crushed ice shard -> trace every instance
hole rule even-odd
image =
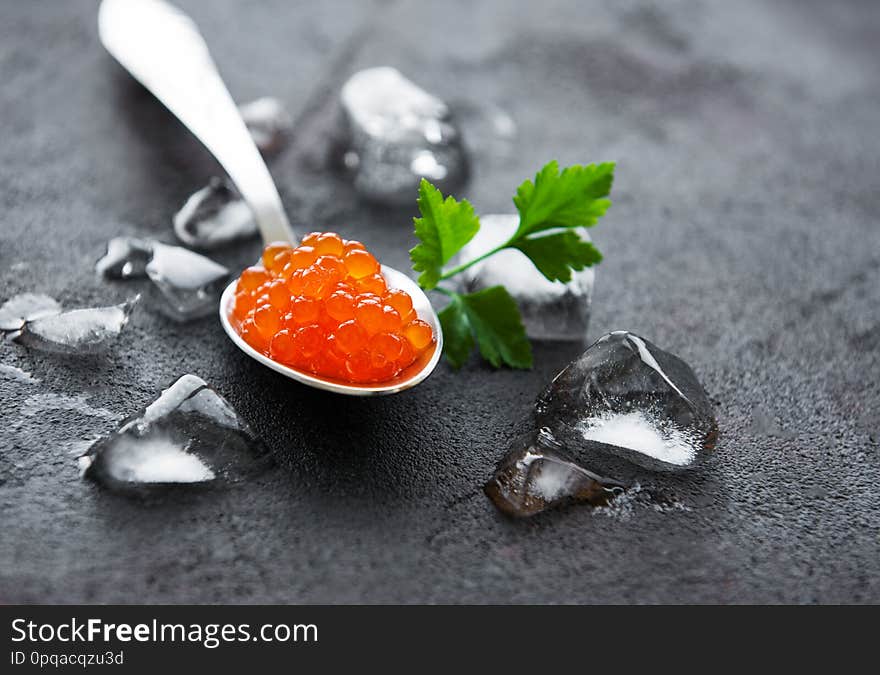
[[[146,268],[147,273],[152,282],[152,293],[157,309],[175,320],[184,321],[208,315],[216,309],[217,301],[229,276],[229,269],[206,257],[184,248],[155,242],[153,246],[153,256]]]
[[[560,372],[535,403],[537,426],[547,427],[555,439],[592,470],[603,475],[625,479],[635,473],[631,468],[640,467],[655,471],[679,471],[695,467],[714,449],[718,431],[712,405],[692,369],[681,359],[660,349],[647,340],[627,331],[617,331],[602,336],[577,359]]]
[[[140,278],[146,276],[146,266],[152,256],[152,242],[148,240],[126,236],[112,238],[108,243],[106,253],[97,261],[95,268],[98,274],[114,279],[123,279]]]
[[[142,492],[155,488],[189,484],[212,485],[238,482],[258,473],[271,464],[271,457],[244,420],[240,418],[232,406],[203,380],[189,373],[179,379],[152,403],[137,414],[124,420],[116,431],[92,445],[78,460],[84,476],[117,491]]]
[[[239,112],[249,131],[254,142],[263,153],[270,154],[277,152],[284,146],[292,130],[293,125],[292,118],[281,101],[272,97],[263,97],[239,106]]]
[[[191,195],[173,218],[174,231],[178,239],[188,246],[201,249],[212,249],[237,240],[254,236],[257,232],[257,227],[251,210],[228,179],[215,178],[211,179],[208,185]]]
[[[55,353],[72,354],[88,354],[103,350],[118,337],[127,323],[139,296],[128,301],[111,306],[70,310],[38,318],[28,321],[14,339],[29,348]]]
[[[31,293],[24,293],[15,296],[6,301],[0,308],[0,331],[18,331],[29,321],[61,312],[63,308],[55,299],[47,295]]]
[[[567,283],[549,281],[521,252],[507,248],[470,267],[459,276],[461,288],[468,293],[503,284],[517,303],[528,337],[540,340],[583,340],[586,335],[590,317],[595,274],[590,266],[581,271],[574,271],[571,281]],[[509,240],[519,225],[519,216],[507,214],[491,214],[480,217],[481,227],[475,236],[460,252],[459,259],[463,262],[473,260]],[[585,230],[579,229],[582,239],[590,240]]]
[[[352,175],[355,188],[365,197],[378,202],[399,204],[411,202],[423,177],[429,180],[444,192],[448,192],[467,177],[468,164],[460,133],[446,104],[410,81],[394,68],[378,67],[357,72],[341,87],[340,102],[345,125],[342,161]]]
[[[228,269],[203,255],[182,247],[165,244],[154,240],[145,240],[128,237],[121,237],[109,241],[107,254],[96,265],[99,272],[110,278],[119,279],[147,276],[152,282],[149,296],[152,304],[162,313],[178,321],[186,321],[208,315],[213,311],[229,275]]]
[[[500,462],[493,477],[484,487],[486,494],[501,511],[509,515],[521,517],[530,516],[566,502],[585,502],[595,506],[607,504],[623,488],[613,481],[601,477],[564,457],[561,447],[546,433],[538,431],[514,439],[510,451]]]

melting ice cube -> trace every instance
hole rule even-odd
[[[154,487],[188,484],[213,484],[238,482],[256,474],[270,465],[271,457],[244,420],[240,418],[230,404],[200,378],[191,374],[182,377],[162,393],[159,398],[138,414],[127,419],[111,435],[96,442],[79,460],[84,476],[95,480],[112,489],[126,491],[144,491]]]
[[[218,247],[233,241],[254,236],[258,230],[250,208],[240,197],[230,181],[214,177],[209,184],[189,197],[182,207],[173,217],[174,230],[177,237],[186,245],[194,248],[209,249]]]
[[[53,298],[42,294],[24,293],[15,296],[6,301],[0,308],[0,331],[19,331],[26,322],[32,320],[58,313],[62,311],[61,305]]]
[[[290,115],[282,103],[277,99],[270,97],[263,97],[239,106],[239,111],[257,147],[264,153],[273,153],[279,151],[284,145],[292,130],[293,123]]]
[[[590,317],[595,272],[589,267],[579,272],[575,271],[570,283],[551,282],[518,250],[504,250],[469,268],[460,275],[460,283],[464,291],[475,291],[497,285],[504,285],[517,303],[528,335],[535,339],[558,340],[584,340]],[[477,234],[459,253],[460,262],[469,261],[506,242],[514,234],[520,219],[515,215],[490,214],[480,218],[481,227]],[[589,240],[587,233],[582,229],[578,232],[584,239]]]
[[[561,453],[561,448],[546,432],[534,432],[513,440],[510,452],[501,460],[493,477],[485,486],[485,492],[500,510],[512,516],[531,516],[551,507],[567,501],[587,502],[593,505],[603,505],[622,490],[622,486],[613,481],[601,477],[565,458]]]
[[[106,277],[116,279],[123,279],[138,278],[146,276],[146,266],[152,256],[152,241],[132,237],[124,236],[111,239],[107,245],[107,251],[103,257],[97,261],[95,267],[97,272]]]
[[[118,337],[127,323],[139,296],[118,305],[103,307],[69,310],[28,321],[14,339],[29,348],[55,353],[86,354],[102,350]]]
[[[427,178],[446,193],[466,179],[468,164],[459,132],[445,103],[414,84],[392,67],[379,67],[363,70],[353,75],[342,88],[340,98],[347,138],[343,161],[352,174],[355,188],[367,198],[384,203],[409,203],[415,197],[421,177]]]
[[[185,321],[205,316],[213,311],[229,275],[229,270],[211,259],[182,247],[174,246],[151,240],[141,240],[133,238],[117,238],[108,243],[108,253],[98,262],[97,269],[110,278],[134,278],[141,269],[152,282],[150,296],[158,310],[176,320]]]
[[[542,394],[536,404],[537,425],[548,428],[554,437],[570,452],[576,452],[582,463],[601,474],[623,479],[634,473],[626,467],[637,466],[659,471],[678,471],[695,466],[713,450],[717,437],[717,426],[712,405],[692,370],[684,361],[634,334],[624,331],[616,331],[603,336],[559,374]]]
[[[228,269],[206,257],[183,248],[155,242],[153,256],[146,268],[147,274],[153,283],[154,295],[160,301],[156,303],[158,309],[175,320],[183,321],[207,315],[216,309],[217,299],[222,291],[229,275]]]

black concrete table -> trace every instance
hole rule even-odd
[[[215,317],[180,326],[143,307],[134,317],[125,343],[103,357],[84,360],[51,358],[8,343],[0,346],[0,362],[29,371],[40,383],[0,376],[0,602],[880,602],[880,361],[880,184],[880,77],[876,49],[880,12],[877,3],[540,2],[364,3],[227,2],[181,2],[198,22],[235,97],[243,102],[268,93],[282,98],[298,118],[296,141],[270,164],[292,219],[300,229],[332,229],[365,241],[393,266],[405,267],[413,208],[391,211],[362,206],[345,183],[316,168],[324,110],[338,84],[360,67],[389,64],[464,110],[499,105],[517,124],[516,138],[503,148],[473,125],[472,142],[482,149],[465,194],[484,212],[510,211],[513,187],[551,157],[566,163],[618,160],[614,208],[593,233],[607,260],[599,267],[590,339],[612,329],[633,329],[691,362],[717,405],[723,437],[713,461],[673,489],[684,508],[662,513],[645,504],[606,512],[576,506],[520,523],[502,517],[481,493],[511,429],[539,390],[582,347],[539,344],[533,372],[492,371],[475,361],[456,374],[444,365],[414,392],[373,400],[344,399],[302,388],[247,359],[225,338]],[[96,39],[95,1],[4,2],[0,17],[0,297],[30,290],[49,293],[71,306],[117,301],[136,287],[99,281],[91,269],[109,236],[128,233],[173,240],[169,218],[186,196],[219,170],[198,144],[103,52]],[[271,445],[279,467],[244,487],[142,503],[115,496],[80,478],[71,452],[116,425],[109,413],[130,414],[187,371],[201,375],[227,397]],[[256,258],[257,242],[217,253],[223,263],[239,267]]]

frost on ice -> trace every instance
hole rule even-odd
[[[126,419],[117,430],[107,437],[97,441],[79,460],[84,476],[115,490],[141,492],[154,488],[188,484],[211,485],[241,481],[262,471],[271,463],[270,456],[245,421],[241,419],[229,403],[199,377],[189,374],[180,378],[140,413]]]
[[[257,234],[257,226],[251,210],[228,179],[220,179],[215,177],[203,188],[191,195],[173,218],[174,231],[178,239],[186,245],[194,248],[205,249],[216,248],[237,240],[246,239]]]
[[[378,67],[356,72],[342,87],[340,101],[344,123],[343,162],[352,175],[355,188],[367,198],[379,202],[398,204],[410,203],[415,197],[420,180],[425,177],[446,193],[462,182],[467,176],[468,164],[459,131],[446,104],[407,79],[396,68]]]
[[[527,334],[534,339],[557,340],[583,340],[586,336],[590,315],[595,272],[588,267],[581,271],[573,271],[572,281],[566,283],[549,281],[532,263],[527,257],[517,250],[505,249],[465,270],[460,276],[462,289],[468,293],[499,285],[504,285],[518,305]],[[508,241],[518,227],[519,216],[507,214],[491,214],[480,217],[481,228],[459,254],[460,262],[470,261]],[[582,239],[590,240],[585,230],[579,229]]]

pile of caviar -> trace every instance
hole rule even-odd
[[[262,254],[262,265],[245,268],[238,281],[231,317],[241,336],[256,350],[283,364],[326,377],[357,383],[370,383],[390,380],[415,361],[420,354],[432,346],[434,338],[430,325],[417,318],[410,295],[400,289],[388,289],[377,260],[360,242],[343,239],[335,233],[311,233],[295,248],[283,243],[269,244]]]

